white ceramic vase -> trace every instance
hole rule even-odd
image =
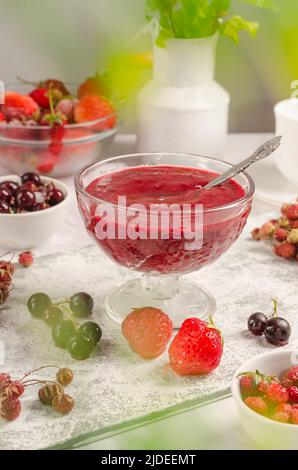
[[[139,93],[137,102],[138,112],[138,152],[152,151],[193,153],[219,157],[223,156],[228,127],[228,117],[230,96],[214,79],[216,49],[218,35],[207,38],[199,39],[174,39],[168,40],[165,49],[154,45],[154,67],[153,78]]]

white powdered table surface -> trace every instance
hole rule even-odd
[[[131,352],[119,332],[119,328],[110,322],[105,315],[103,301],[105,292],[117,283],[132,277],[134,273],[121,269],[106,258],[95,245],[55,255],[38,258],[30,269],[17,269],[14,281],[15,287],[8,303],[0,311],[0,339],[5,343],[5,367],[1,368],[17,377],[28,370],[47,364],[71,367],[75,373],[74,382],[67,389],[77,402],[72,413],[66,416],[59,415],[51,409],[40,404],[37,398],[37,389],[28,389],[22,401],[23,409],[21,416],[12,423],[0,422],[0,449],[38,449],[50,447],[67,447],[134,423],[146,421],[223,396],[229,392],[231,376],[240,363],[249,357],[270,348],[263,339],[253,337],[245,331],[248,315],[254,311],[271,312],[271,297],[277,297],[280,302],[280,313],[285,312],[293,327],[291,346],[298,344],[297,320],[297,263],[289,263],[273,256],[269,247],[265,250],[263,244],[249,240],[249,230],[261,222],[252,217],[248,226],[238,242],[215,264],[188,276],[214,292],[218,304],[216,323],[222,330],[225,340],[224,356],[220,367],[211,375],[201,378],[183,378],[174,374],[167,365],[167,354],[153,361],[143,361]],[[39,320],[33,320],[26,308],[26,301],[31,294],[37,291],[44,291],[58,300],[85,289],[95,300],[94,320],[99,322],[103,330],[103,340],[91,358],[83,362],[72,360],[68,352],[55,347],[51,338],[50,329]],[[266,220],[266,214],[261,221]]]

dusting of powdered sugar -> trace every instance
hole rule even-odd
[[[95,245],[37,259],[31,269],[18,269],[14,277],[15,287],[8,302],[0,311],[0,340],[5,344],[5,363],[1,370],[13,373],[16,378],[26,371],[45,364],[54,364],[71,367],[76,375],[74,381],[66,390],[74,397],[76,404],[71,414],[64,417],[38,402],[36,389],[27,390],[22,402],[23,408],[21,416],[12,423],[0,422],[0,449],[40,449],[79,441],[88,437],[114,430],[133,420],[145,420],[149,415],[167,410],[171,411],[223,395],[228,391],[232,375],[241,362],[254,355],[272,349],[263,339],[252,337],[246,330],[247,317],[255,311],[271,312],[271,297],[279,298],[281,312],[289,319],[293,328],[291,346],[298,345],[297,317],[298,311],[298,264],[285,261],[274,256],[270,247],[250,239],[249,231],[260,222],[252,217],[248,226],[238,242],[216,263],[188,276],[208,289],[215,295],[217,302],[216,324],[222,329],[225,340],[224,354],[220,367],[208,377],[183,378],[174,374],[167,364],[167,354],[153,361],[143,361],[130,351],[117,326],[110,322],[104,311],[104,297],[107,291],[116,284],[135,277],[134,273],[120,268],[106,258]],[[101,324],[103,331],[103,339],[91,358],[85,361],[74,361],[68,352],[55,347],[51,338],[50,329],[39,320],[33,320],[27,311],[26,302],[29,296],[36,291],[44,291],[56,299],[62,299],[78,291],[87,291],[95,298],[94,320]],[[49,371],[41,376],[54,375],[54,371]],[[261,222],[267,219],[263,215]]]

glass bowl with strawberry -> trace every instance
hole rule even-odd
[[[75,173],[88,164],[99,160],[103,148],[113,140],[118,130],[118,113],[111,99],[106,97],[107,91],[106,86],[99,84],[101,79],[97,78],[97,89],[90,79],[79,85],[64,84],[61,80],[49,79],[35,83],[22,82],[6,87],[4,104],[0,105],[0,163],[12,172],[20,174],[26,172],[31,171],[46,175],[57,177],[67,176]]]
[[[234,375],[232,383],[232,393],[237,406],[241,423],[244,429],[253,442],[263,449],[286,450],[298,450],[298,351],[291,349],[283,349],[260,354],[250,359],[240,366]]]

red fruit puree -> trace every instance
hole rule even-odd
[[[203,233],[203,247],[194,250],[185,249],[185,239],[178,240],[172,237],[165,239],[160,238],[156,239],[109,239],[101,240],[97,239],[95,227],[99,219],[96,215],[96,202],[89,202],[89,209],[80,201],[80,205],[88,231],[109,256],[122,265],[143,272],[165,274],[190,272],[198,269],[206,264],[214,261],[233,244],[240,234],[246,222],[250,210],[251,200],[224,210],[204,212]],[[195,204],[203,204],[204,209],[219,207],[241,199],[245,194],[244,190],[236,181],[231,180],[221,185],[206,191],[199,190],[217,175],[208,171],[195,168],[172,166],[143,166],[133,167],[107,173],[91,182],[86,191],[102,201],[117,204],[118,196],[127,196],[127,206],[134,203],[142,204],[146,206],[150,204],[191,204],[193,208]]]

